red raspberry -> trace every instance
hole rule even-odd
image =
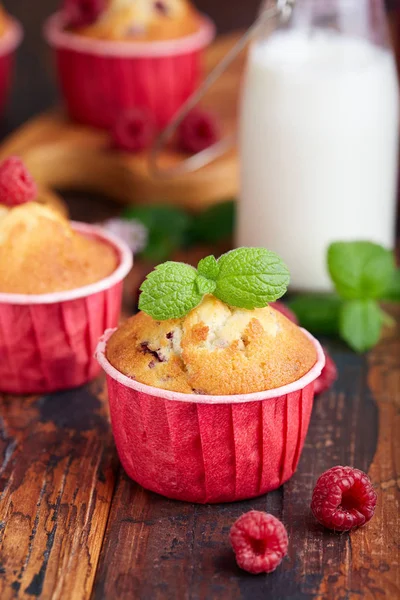
[[[99,17],[106,7],[106,0],[64,0],[64,17],[66,22],[69,27],[76,28],[88,26],[94,23]]]
[[[19,205],[32,200],[36,198],[38,192],[36,184],[22,160],[17,156],[11,156],[0,164],[0,203],[10,207]]]
[[[288,538],[286,530],[283,524],[276,518],[270,514],[264,512],[252,510],[244,514],[235,521],[230,531],[230,541],[236,556],[237,563],[240,568],[254,574],[267,573],[274,571],[282,561],[287,552],[288,544]]]
[[[315,394],[319,394],[329,389],[333,384],[336,380],[338,376],[337,368],[333,360],[327,350],[323,348],[325,355],[326,362],[324,367],[319,378],[315,382],[314,388]]]
[[[377,500],[377,496],[367,475],[363,472],[355,468],[339,466],[335,466],[322,474],[319,478],[313,492],[311,508],[316,519],[327,528],[337,531],[348,531],[354,528],[362,526],[370,520],[374,514]]]
[[[216,142],[220,139],[220,133],[218,124],[215,118],[208,112],[201,110],[194,110],[187,115],[180,125],[178,131],[178,142],[179,148],[186,152],[193,153],[201,152]]]
[[[299,322],[296,315],[282,302],[280,301],[276,301],[278,302],[273,302],[268,305],[270,306],[281,313],[287,318],[291,321],[296,324],[300,323]]]
[[[129,152],[137,152],[148,148],[151,144],[155,135],[155,128],[153,120],[146,111],[138,109],[132,109],[122,114],[115,124],[112,132],[112,136],[115,146],[120,149]]]

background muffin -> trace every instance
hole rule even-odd
[[[252,311],[230,307],[211,296],[206,296],[202,303],[185,317],[176,320],[156,321],[142,311],[126,322],[116,331],[108,342],[106,355],[111,364],[122,373],[142,383],[163,389],[186,393],[221,395],[244,394],[273,389],[297,381],[312,368],[317,359],[314,345],[299,328],[270,306]]]
[[[186,100],[197,88],[203,76],[202,60],[205,47],[213,40],[215,29],[210,20],[200,14],[185,0],[66,0],[61,12],[50,18],[45,26],[45,34],[48,41],[55,50],[60,83],[68,111],[72,119],[85,124],[107,129],[113,128],[117,120],[133,109],[141,109],[154,126],[161,128],[167,124]]]
[[[33,202],[29,202],[11,209],[0,221],[0,293],[42,294],[73,289],[85,286],[100,280],[111,274],[117,268],[117,256],[112,248],[98,240],[87,238],[72,229],[67,219],[50,209]]]

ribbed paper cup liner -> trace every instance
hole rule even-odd
[[[160,128],[166,125],[184,102],[198,87],[202,76],[202,60],[204,48],[210,44],[215,34],[215,27],[208,18],[202,17],[199,29],[196,33],[176,40],[155,42],[109,41],[96,40],[65,31],[61,15],[56,13],[45,24],[45,36],[49,44],[55,50],[58,74],[62,91],[70,117],[74,120],[89,125],[102,128],[110,128],[123,112],[133,108],[143,108],[152,115],[156,123]]]
[[[314,382],[320,374],[325,363],[325,356],[319,343],[306,332],[315,345],[318,355],[317,363],[306,375],[292,384],[264,392],[230,396],[204,396],[171,392],[142,384],[122,374],[111,365],[105,354],[107,341],[114,331],[108,330],[97,346],[96,357],[106,373],[113,434],[121,462],[128,475],[145,488],[170,498],[199,503],[231,502],[255,497],[277,488],[290,478],[296,469],[305,440],[313,404]]]
[[[90,285],[64,292],[36,295],[14,294],[0,293],[0,391],[15,394],[49,393],[58,390],[72,388],[83,384],[97,376],[101,370],[94,356],[99,337],[106,327],[117,327],[121,309],[123,280],[132,267],[132,252],[124,243],[97,227],[80,223],[72,223],[73,228],[83,235],[95,238],[111,245],[119,257],[118,267],[110,276]]]
[[[9,90],[11,85],[14,63],[15,51],[22,41],[23,35],[23,31],[21,26],[18,21],[9,18],[9,24],[5,33],[0,40],[0,115],[2,115],[6,102],[7,102]]]

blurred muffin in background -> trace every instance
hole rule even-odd
[[[133,109],[143,110],[156,127],[161,128],[166,125],[184,102],[196,89],[201,81],[203,52],[213,39],[215,31],[213,23],[206,17],[202,15],[186,0],[65,0],[59,13],[51,17],[45,25],[45,35],[50,45],[55,49],[60,82],[70,117],[85,124],[108,129],[115,125],[116,120]]]

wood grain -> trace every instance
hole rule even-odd
[[[99,398],[100,387],[96,384],[92,388],[76,390],[39,398],[33,397],[19,398],[0,395],[0,404],[2,419],[0,433],[0,450],[2,458],[0,489],[0,597],[4,600],[18,598],[86,599],[90,597],[113,492],[116,469],[116,460],[104,405]]]
[[[109,133],[70,122],[59,110],[37,116],[6,139],[0,148],[0,159],[12,154],[20,154],[37,181],[44,187],[62,189],[77,189],[104,194],[123,204],[135,204],[168,202],[196,211],[237,195],[238,187],[238,162],[236,148],[232,148],[225,155],[198,171],[168,179],[155,179],[150,175],[147,153],[129,154],[113,149]],[[219,120],[224,135],[232,134],[236,129],[238,95],[245,57],[243,53],[210,91],[204,101],[203,106],[212,110]],[[206,55],[206,71],[211,70],[229,50],[238,38],[238,33],[219,38]],[[171,147],[161,153],[159,163],[162,168],[171,168],[188,157]]]

